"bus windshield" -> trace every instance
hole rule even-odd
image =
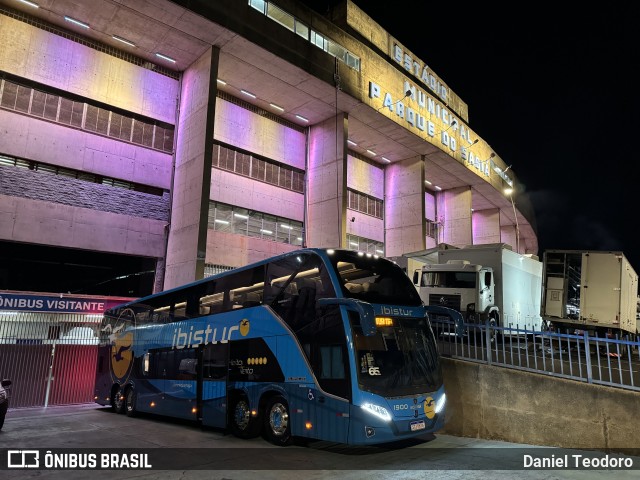
[[[370,303],[412,306],[422,306],[421,298],[407,275],[394,263],[386,259],[350,251],[337,251],[329,257],[339,275],[344,297],[358,299]]]
[[[442,384],[442,373],[434,337],[427,318],[392,318],[392,325],[379,328],[375,336],[364,336],[355,316],[351,321],[356,351],[358,383],[361,389],[385,396],[413,395],[434,390]]]

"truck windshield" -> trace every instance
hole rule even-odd
[[[476,288],[476,272],[460,272],[442,271],[440,272],[424,272],[422,276],[422,281],[420,286],[427,287],[456,288]]]
[[[348,298],[354,298],[370,303],[410,306],[418,306],[422,305],[421,299],[410,279],[398,265],[386,259],[370,255],[364,255],[358,252],[344,251],[336,251],[329,257],[340,277],[343,295]]]
[[[392,318],[393,325],[378,328],[375,336],[364,336],[355,316],[351,316],[352,331],[355,343],[358,381],[361,389],[385,396],[413,395],[432,391],[442,385],[442,373],[434,336],[427,318]]]

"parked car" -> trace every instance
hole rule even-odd
[[[5,416],[8,409],[9,401],[8,394],[6,388],[10,386],[12,382],[7,379],[5,379],[0,382],[0,428],[1,430],[4,423]]]

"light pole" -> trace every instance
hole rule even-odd
[[[504,193],[510,198],[513,210],[515,220],[516,236],[516,249],[517,253],[520,253],[519,248],[519,238],[520,236],[519,231],[519,227],[515,204],[513,198],[513,192],[514,192],[513,188],[509,187],[508,187],[504,189]]]

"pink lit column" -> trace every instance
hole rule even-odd
[[[460,187],[444,191],[439,193],[437,197],[437,205],[438,217],[444,221],[439,234],[439,243],[445,243],[460,247],[467,245],[471,245],[473,241],[472,234],[472,217],[471,213],[472,199],[472,192],[470,187]]]
[[[388,165],[385,169],[385,200],[384,204],[385,232],[385,256],[392,257],[425,249],[425,237],[426,233],[425,222],[424,183],[424,159],[421,155],[406,160]]]
[[[206,249],[207,225],[212,162],[212,145],[214,134],[215,105],[217,89],[216,78],[218,69],[219,49],[212,48],[192,64],[183,74],[181,89],[179,118],[177,124],[177,134],[175,160],[175,170],[172,191],[172,204],[171,219],[167,249],[164,289],[170,289],[203,278]]]
[[[500,229],[500,242],[508,244],[512,246],[513,251],[517,251],[517,238],[516,225],[503,213],[501,213],[502,219]]]
[[[307,217],[305,221],[307,247],[316,247],[339,248],[346,245],[346,192],[347,166],[346,143],[348,132],[348,119],[345,113],[310,127],[307,175]]]

